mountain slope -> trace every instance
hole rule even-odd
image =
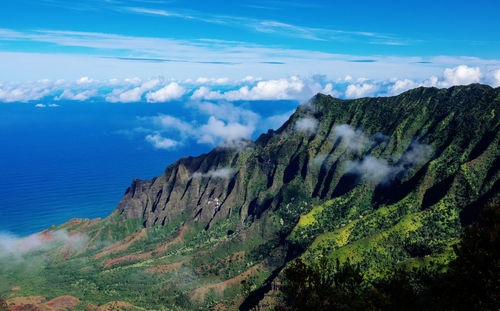
[[[72,235],[85,235],[88,239],[82,248],[65,250],[64,245],[52,252],[52,259],[28,275],[13,276],[22,269],[18,266],[0,269],[0,274],[8,279],[0,294],[5,294],[13,285],[22,285],[22,294],[52,296],[71,294],[82,300],[102,304],[114,300],[123,300],[145,308],[159,309],[163,306],[180,308],[213,307],[245,308],[259,302],[284,265],[298,255],[312,261],[320,254],[343,260],[353,258],[375,279],[391,265],[422,265],[432,260],[445,265],[451,255],[450,248],[456,241],[463,227],[476,219],[481,207],[487,202],[499,199],[499,132],[500,90],[480,84],[446,89],[418,88],[394,97],[342,100],[319,94],[301,106],[280,129],[263,134],[254,142],[228,142],[199,157],[182,158],[168,167],[160,177],[148,181],[134,180],[113,214],[102,220],[75,220],[50,231],[66,230]],[[244,302],[241,294],[253,292]]]

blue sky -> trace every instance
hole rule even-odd
[[[185,40],[208,39],[243,42],[274,47],[309,50],[354,55],[428,56],[445,55],[496,58],[500,47],[498,36],[500,23],[497,17],[500,5],[497,1],[301,1],[163,1],[159,0],[149,1],[94,0],[80,1],[45,0],[4,1],[0,15],[1,27],[19,31],[46,30],[93,32],[140,37],[152,37]],[[3,43],[3,50],[59,52],[60,46],[46,44],[27,45],[22,42]],[[68,48],[65,52],[82,53],[99,53],[95,51]]]
[[[307,76],[321,74],[336,78],[347,75],[372,78],[423,78],[440,73],[446,68],[460,65],[481,66],[489,70],[498,66],[500,46],[500,20],[496,16],[500,9],[500,3],[496,1],[262,1],[255,0],[233,1],[92,0],[80,1],[46,0],[3,1],[0,12],[0,81],[14,81],[40,79],[74,79],[84,76],[99,78],[151,77],[160,75],[177,78],[195,78],[199,76],[242,78],[248,75],[276,78],[292,75]]]
[[[500,85],[500,21],[497,17],[500,7],[498,1],[271,1],[249,0],[237,1],[117,0],[64,1],[60,0],[19,0],[2,2],[0,13],[0,102],[27,102],[45,99],[78,101],[137,102],[198,101],[305,100],[320,91],[341,98],[395,95],[414,87],[423,86],[447,87],[460,84],[485,83],[496,87]]]

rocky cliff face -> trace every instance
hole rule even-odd
[[[184,309],[199,305],[206,308],[224,305],[232,309],[247,308],[258,303],[272,286],[281,268],[297,256],[313,261],[320,254],[336,259],[357,261],[370,277],[380,277],[386,267],[397,265],[417,266],[432,261],[445,265],[464,226],[475,220],[482,205],[499,199],[500,167],[500,90],[480,84],[446,89],[418,88],[394,97],[342,100],[319,94],[301,106],[280,129],[261,135],[256,141],[228,142],[201,156],[181,159],[169,166],[160,177],[148,181],[134,180],[113,214],[106,219],[97,221],[74,221],[61,227],[71,232],[83,232],[89,236],[88,246],[54,268],[41,271],[48,282],[59,285],[81,300],[104,303],[114,300],[125,300],[146,308],[159,305]],[[67,281],[58,277],[79,262],[90,268],[71,269],[72,277]],[[123,289],[114,288],[111,281]]]
[[[471,163],[493,144],[498,142],[498,89],[475,85],[441,90],[433,88],[419,88],[395,97],[343,101],[319,94],[309,102],[300,106],[290,120],[277,131],[270,131],[255,142],[246,142],[235,149],[228,146],[217,147],[209,153],[196,157],[182,158],[168,167],[163,175],[150,181],[134,180],[116,209],[126,217],[143,219],[145,227],[165,224],[184,213],[189,213],[188,221],[197,221],[208,229],[216,221],[237,213],[241,222],[258,218],[269,208],[277,210],[289,203],[284,196],[289,184],[293,184],[300,188],[301,195],[318,202],[341,196],[361,185],[373,188],[372,204],[376,206],[396,201],[415,189],[404,187],[415,186],[426,179],[426,184],[420,190],[419,200],[425,208],[440,200],[437,188],[448,188],[456,178],[466,178],[458,163]],[[345,161],[368,165],[371,158],[384,160],[376,169],[393,171],[375,181],[357,168],[346,169]],[[474,193],[471,198],[486,193],[498,167],[498,163],[490,162],[491,170],[480,180],[468,185]],[[436,176],[436,171],[429,170],[430,163],[446,155],[451,166],[446,168],[443,177]]]

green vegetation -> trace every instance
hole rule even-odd
[[[354,265],[348,260],[342,264],[337,260],[333,261],[324,256],[312,264],[306,264],[300,259],[289,265],[284,272],[285,283],[282,287],[284,302],[275,310],[449,310],[498,310],[500,306],[500,293],[497,289],[500,285],[500,205],[486,207],[482,213],[481,224],[476,223],[466,229],[459,242],[454,248],[456,258],[448,265],[447,269],[438,269],[444,265],[431,263],[414,270],[402,265],[396,266],[377,279],[372,280],[364,274],[358,265]]]
[[[275,284],[285,275],[278,272],[288,265],[296,268],[295,278],[304,286],[314,286],[300,295],[313,295],[311,302],[322,301],[315,294],[317,284],[331,284],[324,291],[333,297],[327,304],[339,309],[367,307],[368,302],[383,309],[402,306],[397,297],[424,302],[430,288],[427,280],[439,277],[441,281],[453,283],[445,271],[460,271],[459,262],[481,265],[453,247],[473,242],[459,238],[466,227],[477,220],[483,205],[499,201],[500,167],[500,117],[500,90],[481,85],[471,85],[447,89],[418,88],[394,97],[351,100],[346,101],[319,94],[308,104],[302,105],[278,131],[270,131],[241,149],[219,148],[197,157],[182,158],[168,167],[160,177],[148,181],[134,180],[116,209],[109,217],[101,220],[73,220],[48,232],[64,231],[71,237],[81,237],[80,243],[55,243],[49,248],[35,249],[20,256],[0,256],[0,296],[40,296],[49,299],[69,294],[81,300],[80,309],[88,303],[103,305],[111,301],[127,302],[139,308],[158,310],[208,309],[223,306],[231,310],[274,305]],[[318,120],[318,129],[314,135],[296,130],[295,123],[304,117]],[[337,305],[337,300],[345,299],[347,294],[353,297],[345,306]],[[463,269],[461,278],[473,278],[471,270]],[[483,261],[496,255],[491,251],[485,251]],[[490,292],[492,287],[483,288],[472,282],[482,292]],[[475,282],[489,277],[481,274]],[[219,169],[225,174],[211,174]]]

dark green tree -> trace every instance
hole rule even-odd
[[[6,301],[1,295],[0,297],[0,311],[8,311],[8,306]]]
[[[388,272],[384,277],[370,283],[365,280],[358,266],[352,265],[349,261],[342,265],[338,262],[329,261],[324,255],[316,264],[309,265],[299,259],[285,270],[285,281],[282,290],[286,301],[276,310],[448,310],[500,310],[500,205],[489,205],[483,209],[480,222],[465,228],[460,241],[455,248],[456,259],[450,263],[445,273],[438,273],[434,266],[413,270],[398,268]]]
[[[430,290],[436,278],[436,274],[433,269],[426,268],[409,270],[401,268],[388,272],[386,276],[373,282],[366,298],[365,298],[370,307],[377,310],[427,310],[431,309],[430,300],[431,295]]]
[[[364,278],[358,265],[353,265],[348,261],[342,265],[338,261],[334,262],[330,261],[324,256],[314,265],[307,265],[300,259],[285,270],[286,281],[282,289],[285,295],[286,303],[276,309],[279,310],[366,310],[367,306],[364,299],[366,296],[367,289],[364,283]]]
[[[444,279],[438,287],[436,295],[437,300],[436,304],[439,308],[455,310],[500,310],[500,205],[489,205],[484,208],[481,214],[480,222],[476,223],[465,229],[460,242],[455,248],[456,259],[450,263],[449,270]]]

